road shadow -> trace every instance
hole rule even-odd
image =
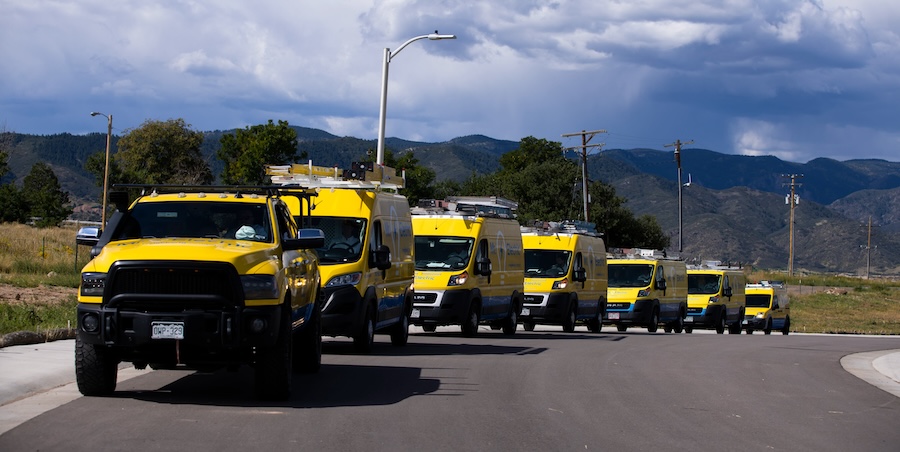
[[[422,377],[421,368],[330,364],[323,365],[319,373],[310,375],[295,374],[292,381],[292,396],[286,401],[274,402],[258,400],[254,393],[254,371],[245,365],[236,371],[221,370],[207,373],[184,371],[159,371],[129,380],[122,390],[117,390],[111,397],[133,399],[156,403],[172,404],[248,407],[319,408],[326,407],[391,405],[416,395],[425,395],[437,391],[442,383],[438,379]],[[160,372],[166,373],[168,377],[177,379],[154,390],[133,389],[143,386],[152,386],[152,379],[147,377]]]

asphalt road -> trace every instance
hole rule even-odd
[[[900,338],[794,335],[646,334],[642,328],[619,334],[607,326],[601,334],[590,334],[581,327],[574,333],[520,331],[512,338],[486,329],[476,338],[463,338],[452,329],[434,334],[414,333],[407,347],[395,348],[381,335],[373,355],[354,355],[348,341],[327,342],[320,374],[294,377],[294,395],[287,403],[265,404],[253,399],[251,371],[202,374],[174,371],[147,372],[119,383],[115,396],[106,398],[81,397],[38,416],[0,436],[0,450],[167,450],[212,451],[245,449],[260,450],[372,451],[387,450],[683,450],[897,451],[900,446],[900,399],[857,378],[840,366],[842,356],[863,351],[900,349]]]

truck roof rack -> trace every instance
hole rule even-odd
[[[373,162],[352,162],[350,168],[342,169],[336,166],[332,167],[314,166],[311,159],[305,164],[294,163],[287,165],[265,165],[266,175],[270,176],[273,184],[278,185],[291,186],[295,185],[311,188],[340,188],[398,190],[405,187],[405,171],[398,175],[394,168],[374,164]]]
[[[516,218],[517,203],[505,198],[494,196],[452,196],[444,200],[428,199],[421,199],[417,206],[411,209],[411,213],[417,215],[447,215],[493,217],[498,218]]]
[[[169,193],[216,194],[225,195],[234,194],[237,198],[245,195],[268,196],[276,197],[288,194],[292,196],[313,196],[315,191],[296,187],[285,188],[285,187],[269,185],[188,185],[166,184],[112,184],[111,189],[139,189],[142,196]]]

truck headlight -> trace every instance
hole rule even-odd
[[[107,277],[107,273],[84,272],[81,276],[81,295],[86,296],[97,297],[102,296],[105,288],[105,281]]]
[[[325,287],[352,286],[359,284],[362,275],[361,271],[352,273],[336,276],[332,278],[326,283]]]
[[[244,292],[245,299],[272,299],[279,298],[279,292],[274,275],[245,275],[241,277],[241,281]]]

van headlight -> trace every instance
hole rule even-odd
[[[278,288],[274,275],[245,275],[241,277],[241,281],[244,292],[245,299],[274,299],[279,298]]]
[[[642,289],[637,293],[637,297],[647,297],[650,295],[650,291],[646,289]]]
[[[568,281],[566,277],[565,279],[557,281],[554,281],[553,286],[552,284],[552,289],[564,289],[568,286]]]
[[[760,319],[764,318],[764,314],[762,313],[758,313],[757,315],[756,313],[756,318],[759,319]]]
[[[468,272],[464,272],[457,275],[453,275],[449,278],[447,286],[451,286],[463,285],[466,283],[468,276]]]
[[[351,273],[337,276],[332,278],[326,283],[325,287],[352,286],[359,284],[361,277],[362,273],[360,272]]]
[[[86,272],[81,274],[81,296],[99,297],[102,296],[105,288],[105,281],[107,277],[107,273]]]

